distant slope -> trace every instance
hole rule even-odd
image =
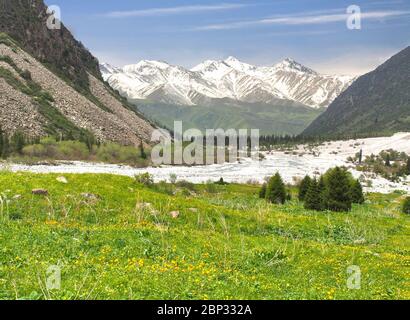
[[[400,131],[410,131],[410,46],[399,53],[380,66],[374,71],[363,76],[358,79],[330,105],[326,112],[317,118],[303,133],[304,135],[319,136],[370,135],[389,134]]]
[[[259,129],[261,134],[296,135],[302,132],[323,110],[310,108],[294,102],[283,100],[279,100],[275,105],[271,105],[260,103],[245,103],[239,102],[233,103],[228,100],[221,99],[210,106],[201,105],[197,106],[171,105],[152,102],[141,101],[137,103],[139,110],[150,119],[154,119],[160,124],[172,129],[174,120],[182,120],[186,129],[191,128],[197,128],[201,130],[218,128],[227,129]]]

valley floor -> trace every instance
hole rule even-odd
[[[302,178],[307,174],[311,175],[322,174],[334,166],[347,166],[356,178],[362,177],[366,191],[388,193],[397,190],[410,192],[410,181],[404,180],[394,183],[375,175],[356,171],[353,164],[347,161],[348,157],[353,157],[362,149],[364,158],[372,154],[376,155],[384,150],[392,149],[410,154],[410,133],[399,133],[389,137],[327,142],[320,145],[302,145],[289,150],[274,151],[264,153],[265,159],[261,161],[255,161],[248,158],[235,163],[227,163],[208,166],[164,166],[157,168],[151,167],[138,169],[127,166],[94,163],[74,162],[66,163],[62,162],[57,165],[28,165],[12,164],[3,166],[15,172],[24,171],[39,173],[104,173],[122,175],[131,177],[138,173],[147,172],[153,175],[156,181],[167,180],[171,174],[176,174],[179,180],[185,180],[195,183],[201,183],[211,180],[217,181],[222,177],[226,182],[245,183],[251,180],[261,182],[267,177],[279,171],[287,183],[294,183],[295,178]]]
[[[387,195],[369,194],[364,205],[354,207],[351,213],[319,213],[306,211],[298,201],[294,200],[282,206],[270,205],[257,197],[258,188],[251,185],[187,185],[183,187],[169,186],[163,189],[137,185],[132,178],[114,175],[65,174],[65,180],[54,174],[13,173],[2,171],[0,175],[0,299],[410,299],[409,277],[410,217],[400,213],[400,206],[404,196],[398,192]],[[48,286],[50,274],[57,266],[61,272],[61,285],[53,290]],[[48,196],[32,195],[32,189],[47,188]]]

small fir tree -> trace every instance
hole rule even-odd
[[[266,200],[271,203],[280,204],[284,204],[286,201],[286,191],[284,183],[279,173],[276,173],[269,181],[266,191]]]
[[[318,183],[316,179],[313,179],[310,184],[309,187],[307,194],[306,192],[304,207],[308,210],[318,210],[320,205],[320,193]]]
[[[259,198],[264,199],[266,198],[266,193],[267,187],[266,183],[264,183],[261,188],[259,192]]]
[[[407,160],[406,166],[406,170],[404,171],[406,171],[406,175],[410,175],[410,155]]]
[[[141,158],[145,160],[146,158],[147,160],[147,155],[145,151],[143,143],[141,141],[140,146],[140,154]]]
[[[391,165],[390,156],[388,153],[386,156],[385,162],[385,166],[390,167]]]
[[[339,167],[337,167],[328,171],[327,180],[327,201],[329,210],[339,212],[350,211],[352,203],[350,194],[351,187],[348,174],[346,171]]]
[[[299,186],[299,199],[300,201],[304,201],[305,199],[305,197],[309,189],[310,185],[310,184],[312,181],[312,179],[307,175],[301,182]]]
[[[323,176],[321,176],[319,180],[318,186],[320,195],[320,211],[322,211],[326,210],[328,206],[327,203],[327,190],[325,180]]]
[[[408,214],[410,214],[410,197],[407,197],[404,202],[403,205],[403,209],[402,207],[403,213]]]
[[[359,204],[363,204],[365,200],[364,198],[363,189],[361,184],[359,180],[355,180],[352,184],[351,191],[351,199],[352,203]]]

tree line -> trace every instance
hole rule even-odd
[[[351,210],[353,204],[362,204],[365,200],[362,187],[360,181],[353,178],[345,168],[337,167],[330,170],[323,175],[317,178],[312,178],[307,176],[302,180],[298,186],[298,197],[300,201],[304,202],[304,207],[309,210],[322,211],[328,210],[338,212],[346,212]],[[280,174],[276,173],[268,182],[263,185],[259,193],[259,197],[267,200],[268,202],[276,204],[283,204],[292,198],[290,192],[286,187]]]

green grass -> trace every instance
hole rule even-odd
[[[410,299],[409,274],[410,217],[399,212],[403,195],[396,193],[386,195],[370,194],[367,205],[355,206],[351,213],[318,213],[305,211],[296,200],[282,206],[269,205],[257,198],[258,186],[243,185],[217,186],[210,194],[206,185],[195,185],[195,193],[187,197],[181,189],[173,196],[159,188],[137,185],[131,178],[107,175],[65,175],[69,184],[57,182],[57,175],[40,175],[2,171],[0,175],[0,191],[2,195],[0,207],[0,299],[7,299],[406,299]],[[61,290],[47,290],[45,284],[47,267],[59,264],[62,269]],[[347,267],[358,264],[362,273],[360,290],[347,289]],[[33,196],[30,191],[35,188],[46,188],[50,196]],[[85,199],[81,193],[97,194],[100,199]],[[174,220],[169,213],[178,210],[181,216]]]

